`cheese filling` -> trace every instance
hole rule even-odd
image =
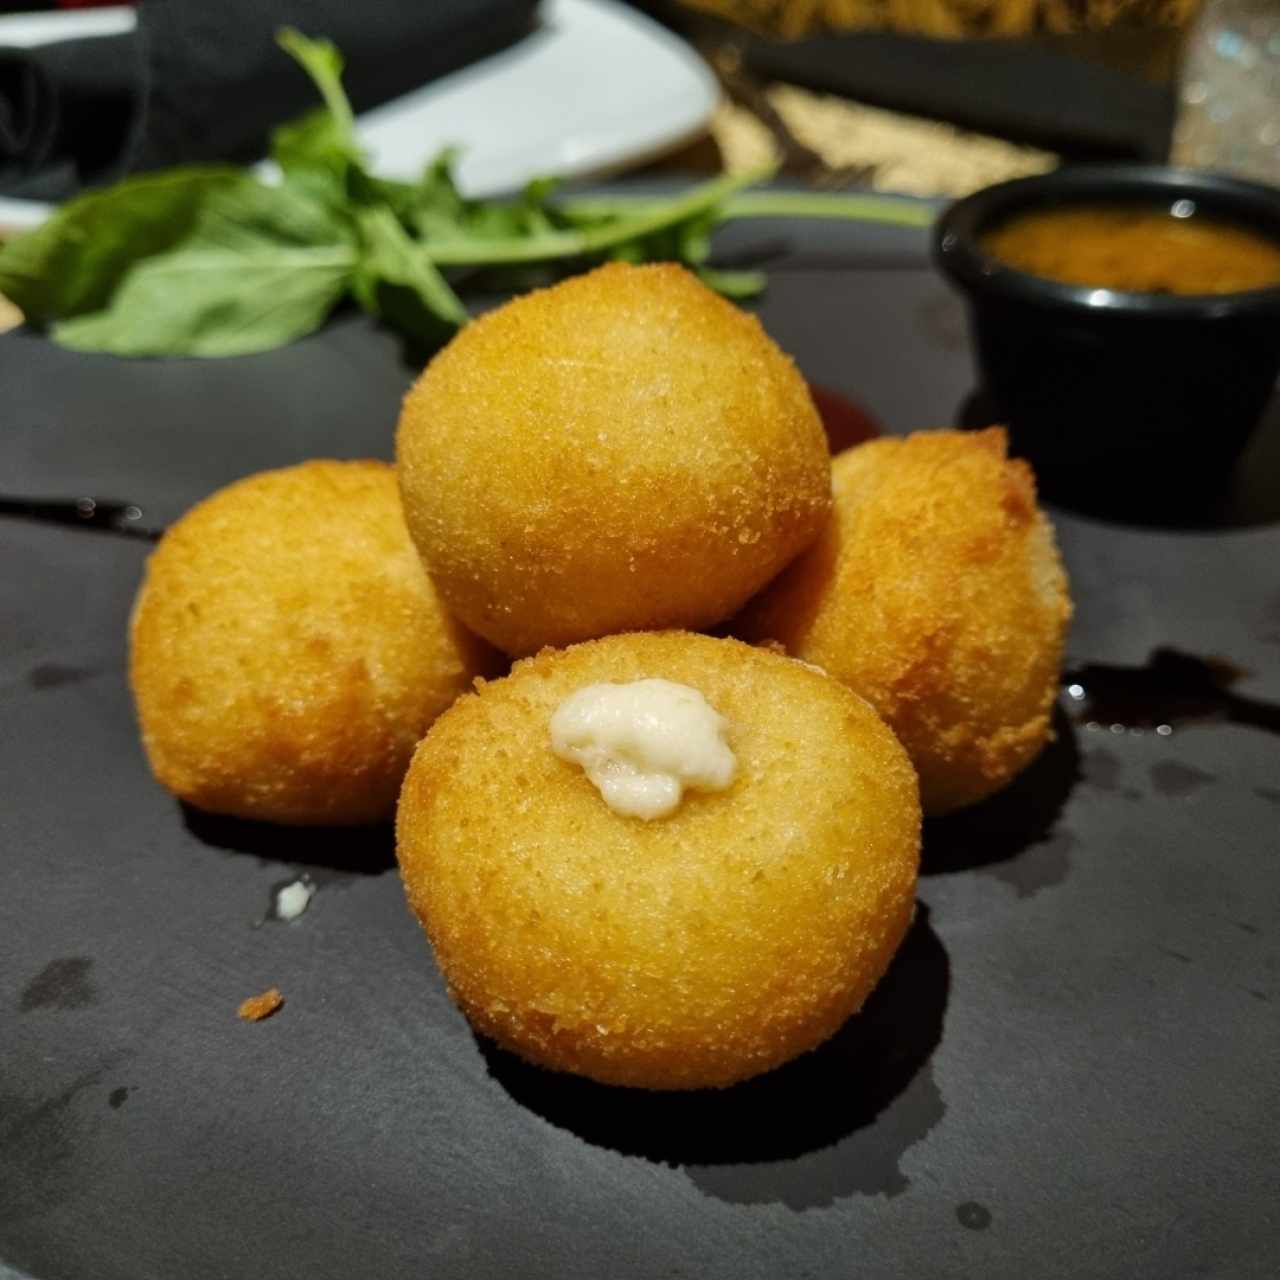
[[[551,749],[564,760],[581,766],[608,806],[621,815],[650,820],[670,815],[679,805],[687,788],[710,792],[727,790],[736,776],[737,760],[726,740],[728,723],[694,687],[654,677],[625,683],[599,683],[581,687],[563,701],[550,718]]]

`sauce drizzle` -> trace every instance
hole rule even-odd
[[[1091,728],[1116,732],[1153,730],[1160,736],[1170,736],[1176,728],[1196,724],[1233,723],[1280,735],[1280,705],[1250,698],[1232,692],[1232,686],[1249,673],[1223,658],[1194,656],[1169,647],[1155,649],[1143,666],[1127,666],[1086,663],[1063,673],[1066,707],[1074,720]]]
[[[137,503],[103,500],[90,497],[45,499],[8,497],[0,497],[0,515],[14,516],[42,522],[73,526],[103,532],[155,541],[164,533],[163,528],[146,524],[144,510]]]

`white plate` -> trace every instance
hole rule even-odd
[[[136,12],[131,6],[110,6],[101,8],[55,12],[16,13],[0,16],[0,46],[31,47],[67,39],[124,34],[136,27]]]
[[[655,156],[695,136],[705,125],[719,97],[714,78],[703,62],[685,43],[645,16],[612,0],[543,0],[536,30],[516,45],[360,116],[356,126],[379,174],[410,179],[446,144],[462,148],[457,170],[460,188],[471,197],[514,191],[534,175],[573,177],[604,174]],[[136,17],[130,7],[0,17],[0,44],[29,46],[78,36],[115,34],[132,29]],[[48,216],[49,204],[0,198],[0,226],[16,228],[34,226]]]
[[[388,176],[415,178],[426,161],[442,147],[455,143],[464,149],[458,165],[459,184],[466,194],[480,196],[513,190],[535,175],[550,173],[570,177],[599,174],[655,155],[694,136],[707,122],[719,96],[715,81],[705,64],[686,44],[642,14],[609,0],[544,0],[538,30],[512,48],[365,114],[359,121],[360,137],[374,155],[376,168]]]

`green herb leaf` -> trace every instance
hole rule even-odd
[[[296,60],[321,94],[325,105],[277,128],[272,134],[270,155],[279,167],[286,182],[334,212],[345,212],[353,171],[363,172],[363,155],[355,139],[353,114],[341,82],[343,62],[336,48],[328,41],[312,40],[288,27],[277,32],[277,43]]]
[[[643,200],[623,214],[603,217],[586,225],[570,225],[543,232],[512,232],[491,238],[466,232],[449,237],[443,234],[430,244],[431,257],[438,266],[498,266],[593,257],[616,256],[642,261],[679,257],[675,250],[657,238],[703,219],[714,220],[719,205],[744,186],[760,179],[759,173],[723,177],[699,185],[675,198]],[[572,223],[573,213],[571,206],[562,212]]]
[[[260,184],[243,170],[221,167],[196,167],[128,179],[105,190],[81,196],[60,207],[46,223],[0,247],[0,290],[17,304],[29,322],[41,327],[61,318],[97,310],[105,306],[126,273],[141,259],[168,252],[189,236],[200,213],[211,198]]]
[[[53,337],[67,348],[129,356],[171,355],[213,357],[252,354],[285,345],[318,329],[347,287],[355,255],[349,247],[285,247],[268,243],[258,250],[234,250],[186,246],[142,262],[128,275],[105,309],[55,323]]]
[[[931,227],[937,215],[936,207],[927,202],[909,197],[811,192],[764,191],[740,194],[725,203],[722,220],[796,217],[922,227]]]
[[[277,43],[298,63],[311,79],[322,96],[329,119],[327,143],[344,149],[353,157],[360,156],[355,137],[353,112],[341,82],[344,61],[336,47],[329,40],[308,38],[290,26],[277,31]],[[313,147],[320,130],[313,123],[308,144]]]
[[[724,270],[698,267],[697,274],[704,284],[732,300],[744,300],[757,296],[764,291],[767,281],[765,274],[759,271],[741,270]]]
[[[468,322],[468,312],[422,247],[409,236],[392,209],[384,205],[361,209],[356,216],[364,246],[351,284],[353,294],[365,309],[418,339],[437,342]]]
[[[195,210],[181,241],[162,252],[137,258],[128,265],[103,306],[57,315],[52,330],[55,340],[68,347],[126,355],[224,356],[264,351],[284,344],[317,329],[347,288],[356,262],[356,245],[344,222],[326,217],[321,207],[290,187],[271,188],[249,179],[208,192]]]
[[[340,128],[328,110],[321,107],[294,121],[280,126],[272,132],[270,153],[285,175],[318,168],[333,173],[341,173],[349,163],[360,158],[351,152]]]
[[[712,231],[721,223],[737,217],[801,216],[926,226],[934,211],[916,202],[880,197],[777,192],[738,194],[769,171],[719,178],[672,198],[556,199],[557,181],[537,178],[513,201],[473,201],[462,197],[452,172],[457,153],[446,149],[428,165],[417,183],[393,182],[369,173],[356,139],[352,109],[341,84],[343,61],[333,44],[283,28],[277,40],[316,85],[324,106],[274,131],[271,148],[284,180],[273,188],[232,167],[194,167],[134,178],[69,202],[42,227],[0,248],[0,290],[65,346],[130,355],[228,355],[269,349],[312,331],[347,290],[389,324],[432,343],[448,336],[469,317],[442,270],[467,267],[524,287],[602,259],[683,261],[711,286],[734,298],[751,296],[764,286],[761,273],[709,269]]]
[[[439,236],[451,237],[464,233],[468,206],[458,190],[452,171],[458,153],[456,148],[448,147],[443,149],[426,165],[420,179],[412,187],[406,222],[417,235],[428,241]]]

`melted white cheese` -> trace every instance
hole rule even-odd
[[[301,878],[281,888],[276,894],[275,907],[276,917],[282,921],[289,921],[297,918],[306,910],[315,891],[315,885],[305,878]]]
[[[729,788],[736,774],[737,760],[726,740],[728,723],[695,688],[663,679],[644,679],[626,683],[598,683],[580,688],[564,700],[550,719],[551,748],[564,760],[580,765],[610,808],[623,815],[649,820],[669,815],[679,806],[686,788],[718,792]]]

